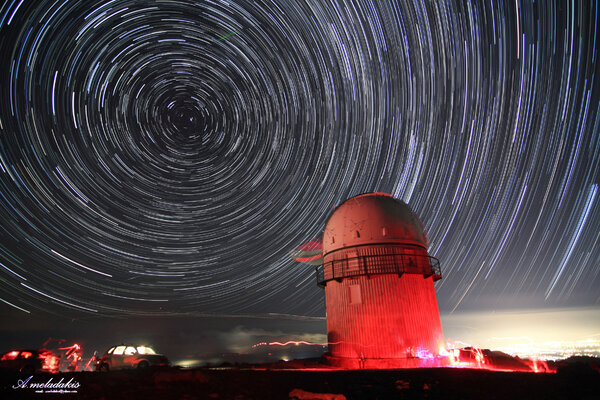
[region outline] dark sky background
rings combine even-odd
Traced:
[[[220,332],[276,332],[324,334],[324,292],[316,286],[312,268],[292,261],[289,251],[319,235],[334,207],[353,195],[373,191],[388,192],[408,203],[421,217],[430,235],[430,254],[440,259],[444,279],[435,285],[442,315],[506,309],[600,308],[600,212],[599,201],[600,151],[599,10],[596,2],[484,2],[306,1],[38,1],[8,0],[0,8],[0,306],[2,347],[42,342],[48,337],[69,336],[98,348],[126,338],[158,342],[217,344]]]

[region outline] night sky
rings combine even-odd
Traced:
[[[430,236],[430,254],[440,259],[443,279],[435,285],[442,314],[472,310],[600,307],[600,120],[599,5],[594,2],[428,2],[413,4],[391,1],[127,1],[5,0],[0,11],[0,315],[20,321],[14,332],[30,330],[39,321],[101,321],[127,324],[127,318],[158,318],[243,321],[238,315],[270,323],[270,330],[297,321],[321,321],[325,314],[323,289],[317,288],[313,268],[293,261],[289,252],[320,234],[332,209],[350,196],[373,191],[388,192],[408,203],[421,216]],[[43,333],[53,336],[51,323]]]

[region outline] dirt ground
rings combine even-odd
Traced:
[[[65,373],[53,374],[35,374],[26,382],[27,378],[21,374],[5,371],[0,374],[0,398],[12,399],[31,398],[60,399],[188,399],[292,399],[296,400],[317,399],[543,399],[600,399],[600,375],[597,370],[586,365],[575,364],[559,368],[557,373],[543,374],[448,368],[385,370],[325,370],[271,369],[277,366],[268,366],[263,369],[217,368],[180,369],[170,368],[157,370]],[[31,388],[32,384],[49,384],[46,388]],[[65,386],[70,380],[70,388]],[[77,393],[64,393],[73,390]]]

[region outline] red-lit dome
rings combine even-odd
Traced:
[[[427,249],[428,241],[425,229],[420,219],[409,207],[406,203],[388,194],[382,193],[366,193],[349,199],[336,208],[326,223],[323,236],[323,255],[350,246],[357,246],[378,243],[397,243],[418,245]]]

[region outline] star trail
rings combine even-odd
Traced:
[[[0,11],[0,306],[16,313],[121,316],[207,314],[324,316],[324,300],[311,268],[291,260],[290,250],[319,236],[332,209],[350,196],[372,191],[388,192],[408,203],[421,216],[430,236],[430,254],[441,260],[443,279],[435,285],[441,310],[447,312],[470,308],[596,306],[600,303],[600,214],[599,199],[600,155],[599,6],[593,2],[526,2],[266,1],[7,0]]]

